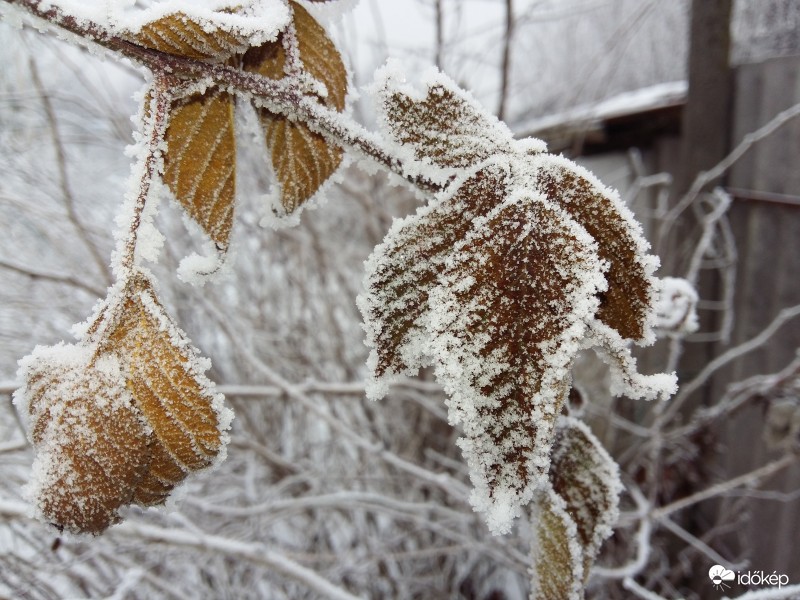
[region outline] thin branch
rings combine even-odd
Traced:
[[[636,596],[645,600],[667,600],[666,598],[648,590],[640,585],[632,578],[626,578],[623,582],[623,587],[629,591],[633,592]]]
[[[652,519],[659,520],[673,513],[703,501],[726,493],[738,487],[755,485],[766,478],[797,462],[798,457],[787,453],[782,457],[753,470],[732,479],[721,482],[706,489],[653,510],[651,514]]]
[[[43,272],[29,267],[13,264],[4,260],[0,259],[0,268],[6,269],[35,280],[41,280],[64,284],[86,291],[94,296],[101,297],[105,294],[105,290],[95,287],[80,280],[74,277]]]
[[[505,120],[506,106],[510,84],[511,70],[511,53],[515,19],[514,20],[513,0],[506,0],[505,5],[505,15],[506,19],[505,28],[505,35],[503,45],[501,71],[501,85],[499,103],[497,114],[499,120]]]
[[[42,83],[35,59],[31,57],[29,61],[29,68],[31,75],[31,79],[36,89],[48,123],[51,140],[55,154],[55,160],[58,171],[59,183],[67,214],[79,237],[108,284],[112,279],[108,264],[90,237],[79,217],[76,208],[68,171],[66,154],[61,136],[57,115],[50,100],[50,96]]]
[[[734,360],[764,345],[774,334],[778,332],[784,323],[800,316],[800,304],[795,306],[783,309],[768,326],[763,329],[760,333],[743,343],[731,348],[708,363],[694,379],[682,385],[678,393],[669,404],[669,408],[660,416],[659,421],[663,423],[670,421],[676,414],[682,405],[691,394],[707,382],[710,377],[717,371]]]
[[[677,204],[665,214],[659,233],[658,238],[662,244],[676,220],[695,200],[703,188],[711,182],[719,178],[739,160],[743,157],[754,144],[770,135],[784,125],[800,115],[800,103],[797,103],[774,116],[770,121],[760,128],[744,136],[743,140],[721,161],[709,170],[698,174],[690,188]]]

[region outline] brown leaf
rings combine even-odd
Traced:
[[[140,30],[126,34],[128,39],[144,47],[175,55],[197,59],[209,59],[224,60],[246,49],[249,41],[248,36],[207,23],[200,24],[182,12],[176,12],[147,23]]]
[[[582,548],[584,577],[587,577],[602,543],[611,533],[611,529],[618,516],[618,497],[622,486],[617,465],[584,423],[574,418],[561,418],[555,432],[549,477],[553,489],[566,503],[566,510],[576,525],[578,540]]]
[[[90,354],[79,347],[59,346],[54,349],[38,349],[37,361],[27,369],[27,383],[28,409],[31,416],[31,437],[38,454],[34,467],[36,504],[45,519],[71,532],[98,534],[120,520],[119,509],[129,503],[150,462],[150,454],[145,426],[126,389],[116,361],[105,359],[102,369],[88,361]],[[70,356],[66,362],[60,357],[69,348]],[[84,360],[73,360],[81,354],[86,355]]]
[[[167,145],[164,169],[164,180],[182,207],[200,226],[222,253],[227,249],[233,221],[235,198],[235,170],[236,166],[233,105],[231,95],[215,89],[177,101],[173,104],[165,137]]]
[[[210,466],[227,441],[223,435],[219,403],[201,369],[196,352],[185,336],[170,319],[159,302],[149,280],[141,273],[135,273],[128,283],[123,303],[107,318],[114,319],[103,335],[102,352],[119,354],[123,363],[128,388],[135,404],[152,430],[151,448],[153,463],[136,496],[136,501],[146,505],[163,502],[171,489],[191,472]]]
[[[646,253],[649,246],[642,236],[641,228],[615,192],[604,187],[586,171],[564,158],[550,155],[536,157],[536,178],[534,184],[552,201],[558,204],[598,242],[599,256],[610,264],[606,274],[608,289],[599,296],[601,301],[597,316],[600,321],[617,331],[621,337],[641,342],[649,340],[651,335],[649,324],[655,300],[655,288],[652,274],[657,262]]]
[[[411,147],[417,160],[427,160],[440,167],[451,168],[463,168],[473,166],[495,154],[512,152],[513,138],[508,128],[469,97],[445,76],[439,75],[429,82],[425,98],[419,100],[398,89],[401,83],[392,75],[380,82],[378,89],[381,119],[391,137],[401,144]]]
[[[301,123],[292,121],[281,115],[276,115],[264,109],[258,109],[272,165],[281,189],[281,203],[286,214],[290,214],[308,200],[337,169],[342,160],[342,150]],[[293,49],[300,64],[288,64],[285,45],[291,43],[284,34],[278,44],[270,43],[250,50],[242,57],[245,68],[273,79],[283,78],[290,71],[301,70],[325,85],[328,94],[320,99],[324,104],[338,111],[343,110],[347,91],[347,74],[339,52],[325,31],[301,4],[290,2],[293,12],[293,27],[297,46]]]
[[[431,354],[437,367],[437,376],[452,396],[448,402],[451,422],[462,422],[465,436],[460,443],[469,464],[475,492],[472,499],[477,510],[486,511],[490,530],[505,533],[535,490],[546,481],[554,425],[567,394],[571,365],[585,331],[585,323],[597,307],[591,296],[602,283],[602,272],[593,241],[557,207],[541,199],[529,196],[527,191],[515,191],[481,221],[455,247],[430,298],[433,313],[430,318]]]
[[[416,215],[397,222],[373,255],[380,256],[380,260],[368,263],[366,281],[367,293],[358,300],[368,328],[368,344],[375,348],[371,361],[374,365],[373,375],[378,378],[390,378],[396,375],[413,375],[422,364],[421,353],[426,352],[426,348],[420,348],[419,338],[426,335],[424,319],[429,309],[429,294],[444,266],[444,261],[458,240],[463,239],[471,228],[475,218],[484,216],[505,197],[508,187],[509,172],[499,165],[491,164],[479,170],[460,184],[452,195],[419,210]]]

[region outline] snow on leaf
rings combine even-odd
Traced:
[[[554,492],[552,488],[546,487],[537,494],[533,512],[534,540],[531,550],[533,565],[531,572],[532,583],[530,596],[532,600],[582,600],[584,596],[583,591],[584,574],[582,553],[578,538],[577,528],[568,511],[569,509],[564,500]]]
[[[121,36],[130,41],[146,48],[182,57],[217,62],[224,61],[252,46],[275,40],[279,32],[285,28],[289,19],[288,8],[279,0],[247,0],[241,3],[216,3],[215,7],[207,3],[184,3],[170,2],[156,4],[142,10],[134,7],[112,17]]]
[[[112,357],[94,358],[90,347],[59,344],[54,347],[37,347],[33,354],[21,361],[19,375],[26,384],[15,394],[15,401],[30,417],[30,436],[36,451],[32,479],[26,490],[41,518],[73,533],[98,534],[120,520],[119,509],[129,503],[150,462],[147,428],[125,385],[118,361]]]
[[[492,155],[512,152],[513,139],[510,130],[482,107],[466,92],[462,90],[446,76],[435,71],[427,74],[424,81],[426,88],[424,98],[412,90],[405,83],[403,76],[390,61],[379,73],[379,77],[373,88],[379,100],[379,111],[382,125],[392,139],[402,146],[410,147],[417,161],[429,162],[451,174],[453,170],[474,166]],[[544,143],[537,150],[544,151]]]
[[[600,258],[608,262],[607,289],[602,292],[597,317],[600,321],[618,332],[622,338],[644,343],[653,341],[651,322],[657,287],[652,274],[659,263],[655,257],[646,254],[649,246],[632,214],[624,205],[615,191],[607,189],[587,171],[565,158],[544,154],[530,159],[535,172],[535,185],[552,201],[557,203],[598,242]]]
[[[507,193],[509,172],[507,166],[489,164],[462,180],[454,182],[452,188],[432,204],[419,210],[416,215],[396,221],[383,243],[376,248],[367,264],[364,294],[357,299],[367,327],[367,343],[374,348],[370,360],[375,380],[370,384],[369,393],[372,398],[381,397],[391,379],[399,375],[413,375],[423,363],[423,357],[428,353],[425,323],[429,309],[428,296],[444,266],[444,262],[458,240],[463,239],[471,228],[473,219],[486,215]]]
[[[281,35],[278,43],[272,43],[251,49],[242,57],[245,68],[273,79],[279,79],[289,74],[300,76],[307,75],[324,85],[324,90],[320,90],[320,101],[338,111],[343,111],[347,89],[347,73],[339,53],[322,26],[298,3],[289,1],[293,12],[293,23],[288,32]],[[289,215],[312,197],[337,169],[342,159],[342,150],[303,124],[260,108],[258,110],[271,158],[271,163],[279,184],[282,210]]]
[[[489,527],[494,533],[506,533],[538,487],[546,481],[554,425],[569,389],[570,369],[585,332],[586,322],[597,308],[595,293],[603,284],[602,267],[594,241],[558,207],[523,190],[515,190],[485,217],[475,219],[468,235],[456,243],[430,299],[431,352],[438,377],[449,396],[450,422],[462,424],[465,436],[459,441],[469,465],[473,487],[472,506],[486,514]]]
[[[185,478],[188,473],[208,467],[223,458],[228,436],[226,432],[232,416],[229,410],[223,407],[221,395],[213,392],[213,385],[203,374],[207,366],[181,330],[174,323],[161,305],[147,276],[141,272],[134,272],[129,278],[117,303],[100,312],[101,323],[90,330],[89,336],[99,347],[98,353],[112,353],[120,357],[126,382],[134,403],[151,429],[153,461],[136,494],[135,501],[145,505],[163,503],[171,489]]]
[[[618,499],[622,486],[617,465],[584,423],[574,418],[561,417],[556,427],[549,476],[553,490],[565,501],[568,514],[575,523],[583,557],[583,572],[586,579],[602,543],[610,534],[618,516]]]
[[[232,96],[216,89],[212,89],[175,101],[172,106],[165,136],[167,147],[164,159],[164,180],[182,207],[215,244],[219,252],[224,253],[228,248],[233,219],[235,196],[235,170],[236,166],[233,103]]]
[[[242,36],[218,26],[211,27],[207,24],[198,22],[180,11],[163,16],[142,26],[137,32],[128,34],[129,39],[144,47],[175,55],[198,59],[214,59],[223,60],[237,53],[245,50],[248,45],[248,36]]]

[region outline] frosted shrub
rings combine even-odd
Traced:
[[[116,282],[85,324],[77,328],[78,344],[37,349],[20,364],[23,386],[15,395],[17,405],[30,419],[30,437],[38,452],[27,494],[41,518],[74,532],[98,534],[120,519],[119,509],[130,504],[157,506],[192,472],[212,467],[224,459],[232,413],[204,374],[209,366],[159,301],[156,282],[145,264],[157,261],[164,238],[152,223],[160,198],[171,197],[206,238],[207,255],[187,257],[178,272],[187,283],[203,284],[224,266],[235,216],[236,140],[234,109],[244,102],[255,106],[268,155],[263,163],[274,172],[273,214],[291,223],[330,183],[346,153],[389,170],[428,197],[416,214],[395,222],[367,262],[364,292],[358,299],[370,348],[368,396],[379,399],[392,380],[431,365],[446,394],[450,422],[464,431],[459,441],[473,482],[472,504],[494,534],[506,534],[523,514],[532,517],[533,597],[579,598],[598,549],[611,532],[621,486],[616,465],[582,421],[562,415],[576,353],[592,346],[611,364],[615,391],[637,398],[667,398],[675,389],[674,375],[639,375],[627,343],[651,344],[655,325],[678,327],[668,305],[656,321],[659,282],[653,276],[657,265],[637,223],[616,193],[570,160],[548,154],[541,140],[515,140],[508,129],[444,75],[432,69],[416,88],[406,82],[401,66],[391,61],[379,72],[370,90],[378,104],[382,133],[367,132],[346,114],[348,75],[338,50],[309,11],[296,1],[157,3],[144,10],[111,6],[104,12],[31,0],[11,0],[23,14],[111,50],[149,68],[153,74],[142,97],[133,169],[112,261]],[[682,290],[689,304],[697,298]]]

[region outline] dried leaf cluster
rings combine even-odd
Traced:
[[[655,258],[649,255],[639,227],[617,196],[572,161],[546,154],[540,141],[515,141],[506,127],[488,114],[443,75],[430,76],[424,96],[409,88],[395,71],[388,67],[376,89],[382,101],[384,127],[397,144],[450,184],[434,201],[395,225],[368,262],[364,296],[359,301],[365,320],[374,376],[372,396],[382,396],[393,377],[415,374],[419,367],[432,363],[448,395],[451,423],[461,425],[464,435],[460,443],[471,469],[474,508],[485,513],[489,527],[498,534],[509,531],[513,520],[546,484],[555,424],[571,384],[570,368],[580,347],[597,344],[619,374],[620,383],[628,394],[640,397],[666,396],[674,390],[674,377],[639,375],[624,341],[649,342],[652,338],[650,318],[656,295]]]
[[[127,505],[160,506],[188,474],[214,465],[223,459],[232,415],[203,373],[208,367],[159,302],[150,275],[139,263],[148,253],[140,247],[143,228],[153,220],[148,208],[161,178],[186,214],[198,224],[223,259],[229,245],[234,213],[236,167],[233,94],[218,87],[173,73],[158,79],[145,96],[142,115],[146,128],[138,170],[141,174],[129,228],[115,267],[118,279],[77,344],[40,348],[21,362],[20,375],[25,384],[16,394],[17,403],[30,418],[30,436],[38,452],[28,493],[41,517],[72,532],[98,534],[120,519],[120,510]],[[341,57],[324,30],[298,2],[287,1],[287,25],[266,41],[262,31],[240,27],[247,8],[231,7],[206,19],[180,12],[169,13],[121,33],[128,42],[159,52],[216,64],[230,64],[275,80],[291,78],[300,90],[337,111],[343,111],[348,79]],[[300,122],[257,108],[286,213],[291,213],[311,198],[341,163],[342,151]]]

